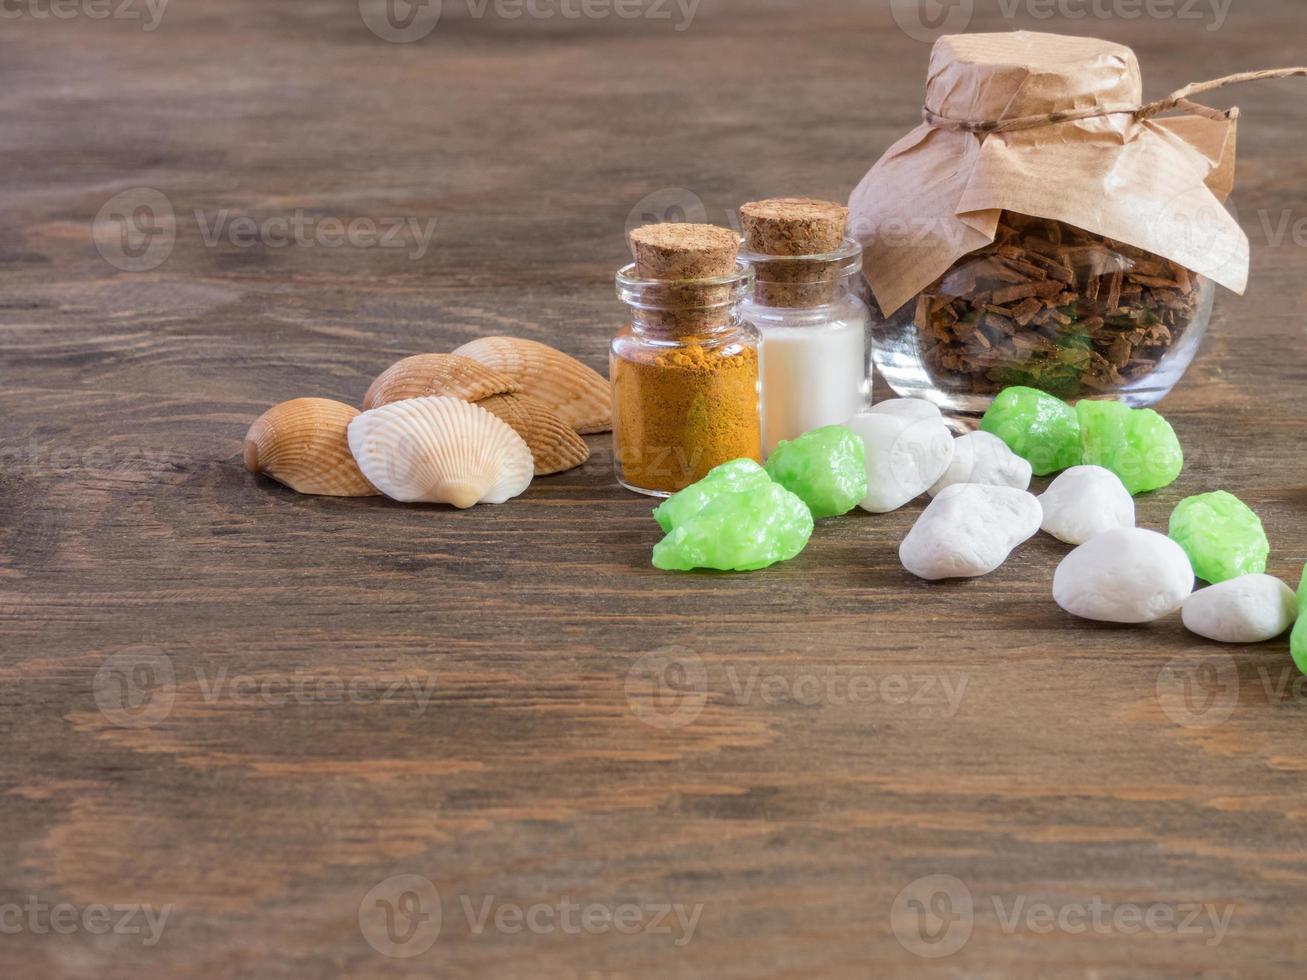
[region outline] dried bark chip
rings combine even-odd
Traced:
[[[1027,261],[1023,258],[1009,257],[1005,256],[1001,258],[1002,263],[1015,272],[1028,279],[1041,280],[1049,278],[1048,271],[1043,266]]]
[[[1151,286],[1159,288],[1178,288],[1180,284],[1176,281],[1157,276],[1143,275],[1134,272],[1130,277],[1132,282],[1145,286]]]
[[[1037,284],[1032,282],[1024,282],[1019,284],[995,290],[992,297],[993,302],[997,305],[1003,305],[1035,296]]]
[[[926,293],[921,293],[917,299],[915,317],[915,322],[919,329],[925,330],[929,327],[931,322],[932,306],[930,298]]]
[[[1109,285],[1107,307],[1111,312],[1119,308],[1122,289],[1123,273],[1118,270],[1112,274]]]
[[[1032,297],[1025,300],[1013,309],[1013,316],[1017,323],[1024,327],[1028,325],[1042,308],[1042,303],[1038,300]]]

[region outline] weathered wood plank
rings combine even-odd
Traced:
[[[156,31],[123,19],[10,17],[0,25],[0,352],[0,731],[0,971],[18,977],[692,977],[1301,975],[1307,952],[1295,914],[1307,893],[1303,785],[1306,696],[1281,643],[1220,651],[1167,623],[1132,631],[1071,622],[1048,598],[1060,545],[1040,537],[990,579],[931,587],[901,570],[895,549],[919,510],[828,521],[798,560],[756,575],[670,577],[653,572],[649,504],[613,484],[607,436],[590,437],[594,458],[504,506],[466,512],[297,496],[240,468],[240,436],[269,403],[309,393],[353,402],[393,359],[499,332],[550,341],[600,369],[621,313],[610,286],[629,216],[649,194],[722,223],[741,201],[781,192],[843,197],[880,152],[917,120],[927,47],[897,29],[889,4],[703,4],[686,30],[648,19],[504,19],[449,0],[431,37],[403,46],[374,38],[349,0],[294,5],[169,4]],[[1238,206],[1255,255],[1248,296],[1224,296],[1198,364],[1165,406],[1190,454],[1181,483],[1139,502],[1141,523],[1160,528],[1181,496],[1225,486],[1259,509],[1275,544],[1271,571],[1294,578],[1307,555],[1302,437],[1307,250],[1300,239],[1304,103],[1288,81],[1243,89]],[[1274,0],[1216,14],[1047,20],[976,10],[970,29],[1034,28],[1106,35],[1137,47],[1151,95],[1227,71],[1300,62],[1301,10]],[[177,242],[159,268],[124,273],[101,258],[90,233],[96,214],[114,194],[145,186],[167,195]],[[961,880],[975,904],[970,940],[948,959],[919,958],[890,917],[897,896],[929,874]],[[379,954],[358,910],[396,875],[424,876],[441,896],[440,938],[411,959]],[[1095,900],[1154,915],[1152,929],[1042,927],[1032,906],[1072,913]],[[403,248],[324,246],[322,221],[401,223]],[[303,220],[315,245],[238,245],[228,221]],[[168,907],[160,933],[95,930],[95,905]],[[562,926],[567,902],[633,918],[630,936],[595,919],[587,933]],[[74,907],[71,931],[56,934],[36,902]],[[537,934],[511,917],[534,904],[547,907]]]

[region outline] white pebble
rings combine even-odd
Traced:
[[[1295,623],[1298,613],[1296,595],[1283,581],[1268,575],[1249,574],[1202,589],[1192,594],[1184,603],[1182,616],[1185,627],[1200,636],[1223,643],[1258,643],[1281,636]]]
[[[1194,588],[1194,572],[1187,556],[1182,548],[1168,537],[1153,531],[1135,528],[1117,528],[1099,535],[1069,553],[1059,565],[1054,576],[1053,595],[1058,605],[1071,614],[1091,620],[1130,624],[1152,622],[1179,610]]]
[[[846,424],[863,439],[865,450],[865,462],[868,478],[868,492],[860,504],[863,509],[875,513],[886,513],[897,509],[924,493],[942,476],[952,459],[954,439],[936,408],[929,403],[916,399],[900,399],[882,403],[877,408],[897,402],[916,401],[934,410],[933,417],[883,410],[860,413]]]
[[[949,485],[968,483],[1011,487],[1022,490],[1028,490],[1032,476],[1032,465],[1014,452],[998,437],[985,431],[973,431],[955,439],[953,458],[943,477],[930,488],[929,493],[933,498]]]
[[[917,419],[942,419],[942,413],[938,406],[927,400],[919,398],[897,398],[883,401],[872,407],[869,411],[874,414],[888,414]]]
[[[1041,514],[1037,498],[1017,488],[972,484],[954,484],[940,492],[922,514],[900,546],[900,559],[907,570],[918,577],[929,580],[986,575],[1001,566],[1017,546],[1038,532]]]
[[[1118,528],[1131,528],[1135,526],[1136,514],[1134,499],[1116,474],[1100,466],[1083,465],[1070,468],[1057,477],[1039,498],[1044,514],[1042,529],[1062,541],[1076,545],[1082,544],[1102,533]]]

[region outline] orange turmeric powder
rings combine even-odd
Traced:
[[[716,465],[742,457],[762,461],[759,410],[759,359],[756,349],[735,341],[715,347],[693,342],[664,352],[629,346],[614,355],[611,369],[614,397],[614,450],[623,483],[647,491],[672,493],[700,480]]]

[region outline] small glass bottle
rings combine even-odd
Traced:
[[[764,454],[770,454],[782,440],[792,440],[813,429],[846,422],[871,403],[871,314],[857,290],[861,269],[862,248],[857,242],[846,239],[836,251],[820,255],[782,256],[747,251],[741,255],[756,271],[756,286],[741,312],[760,331],[763,340],[762,405]]]
[[[611,343],[610,372],[614,402],[614,457],[617,480],[629,490],[665,498],[699,480],[719,464],[743,457],[761,461],[761,428],[759,404],[759,334],[740,314],[740,305],[752,288],[753,274],[748,265],[735,259],[739,241],[726,229],[714,229],[732,237],[728,274],[676,280],[643,276],[637,262],[617,273],[617,294],[630,308],[631,322]],[[661,229],[706,228],[712,226],[660,225]]]
[[[742,315],[761,331],[763,342],[762,399],[764,453],[770,454],[782,440],[791,440],[817,427],[844,423],[870,404],[870,311],[854,289],[861,269],[861,246],[847,241],[839,251],[821,256],[793,257],[746,253],[743,257],[754,266],[757,279],[753,295],[745,302]],[[811,274],[809,281],[796,285],[795,273],[806,268]]]

